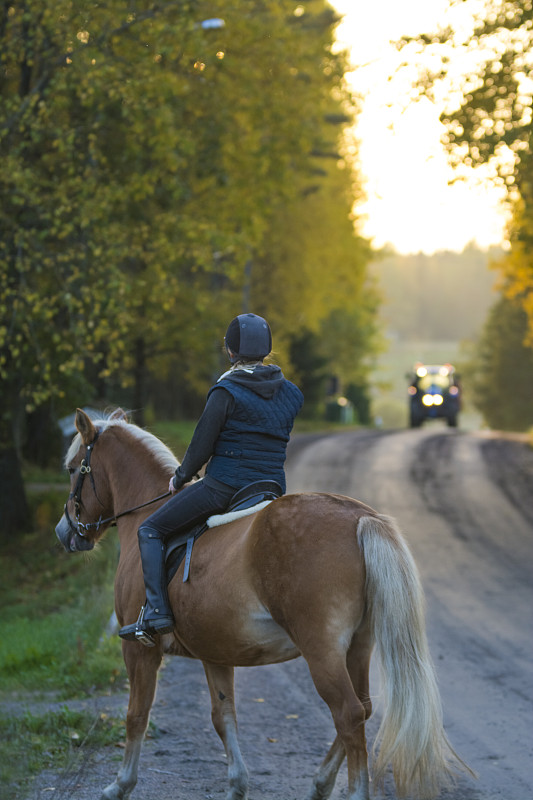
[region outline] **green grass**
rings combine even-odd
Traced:
[[[69,483],[67,471],[58,463],[57,468],[50,467],[44,468],[28,463],[24,463],[22,472],[24,480],[27,484],[38,484],[57,485],[58,490]]]
[[[66,706],[59,711],[38,715],[27,712],[18,716],[1,716],[0,721],[0,796],[16,800],[26,797],[32,778],[46,768],[60,769],[71,763],[77,755],[82,756],[87,750],[121,742],[125,738],[124,722],[103,714],[69,710]]]
[[[29,713],[13,716],[9,714],[14,699],[21,707],[42,700],[63,701],[124,688],[126,679],[119,639],[106,637],[103,632],[113,608],[113,580],[118,554],[118,543],[113,532],[90,554],[66,554],[56,540],[54,528],[62,513],[66,492],[53,490],[27,493],[35,525],[32,532],[15,538],[0,548],[0,608],[0,797],[21,798],[26,796],[30,776],[47,767],[60,768],[80,745],[97,746],[123,738],[122,722],[64,708],[61,712],[34,715]]]
[[[118,556],[118,544],[113,532],[90,554],[66,554],[55,538],[54,527],[60,518],[65,497],[63,493],[47,492],[29,495],[34,521],[34,531],[3,545],[0,551],[0,606],[2,610],[0,623],[0,701],[7,691],[54,691],[62,698],[85,694],[94,690],[106,689],[123,680],[124,674],[119,640],[109,641],[101,636],[113,608],[113,579]]]
[[[148,430],[164,442],[169,447],[179,460],[182,460],[186,450],[189,444],[196,425],[196,421],[159,421],[147,426]]]

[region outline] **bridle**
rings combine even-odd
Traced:
[[[157,502],[171,495],[169,491],[144,503],[123,511],[117,514],[103,519],[101,515],[96,522],[83,523],[80,519],[81,505],[82,507],[81,497],[82,489],[85,478],[88,475],[90,479],[94,494],[100,503],[96,490],[92,469],[90,462],[93,449],[99,437],[100,433],[98,430],[93,440],[86,448],[86,454],[80,464],[78,477],[74,490],[70,492],[68,500],[64,507],[64,514],[70,529],[81,537],[86,539],[91,531],[97,531],[103,526],[108,524],[116,525],[119,518]],[[68,501],[74,499],[75,515],[75,522],[73,522],[68,512]]]

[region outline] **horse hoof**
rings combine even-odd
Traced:
[[[100,800],[125,800],[130,794],[130,792],[123,790],[116,781],[108,786],[104,789],[102,794]]]

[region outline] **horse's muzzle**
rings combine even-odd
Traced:
[[[88,551],[94,549],[94,543],[86,538],[81,537],[73,527],[69,523],[64,513],[55,530],[56,534],[59,540],[66,552],[71,552]]]

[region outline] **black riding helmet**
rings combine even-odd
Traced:
[[[272,337],[270,328],[266,320],[259,316],[251,313],[240,315],[232,320],[228,327],[225,338],[226,350],[231,350],[232,354],[230,360],[233,364],[240,360],[263,360],[272,350]]]

